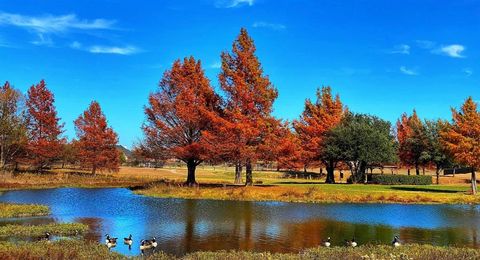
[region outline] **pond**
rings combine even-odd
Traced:
[[[343,245],[343,240],[355,238],[360,244],[369,243],[389,244],[394,235],[399,235],[403,243],[425,243],[437,245],[452,245],[474,247],[480,247],[476,237],[480,232],[480,207],[465,205],[411,205],[389,204],[319,204],[268,202],[249,202],[202,200],[164,199],[136,195],[126,188],[108,188],[94,189],[72,188],[60,188],[56,189],[28,190],[9,191],[0,196],[0,201],[18,203],[34,203],[48,205],[52,212],[51,216],[1,220],[0,225],[14,222],[24,224],[34,224],[56,222],[78,222],[88,224],[91,230],[84,238],[104,243],[106,233],[122,239],[132,233],[134,244],[131,249],[120,243],[112,250],[128,255],[140,255],[139,241],[156,236],[159,249],[171,254],[180,255],[197,250],[231,250],[229,249],[280,252],[298,252],[304,249],[320,245],[328,237],[332,237],[332,245]]]

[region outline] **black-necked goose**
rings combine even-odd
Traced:
[[[115,237],[110,237],[107,233],[106,235],[106,239],[105,241],[108,248],[115,247],[117,243],[117,238]]]
[[[131,245],[132,245],[133,241],[132,236],[130,233],[129,237],[124,238],[124,244]]]
[[[52,235],[48,232],[47,232],[43,235],[45,236],[40,237],[39,240],[42,241],[50,241],[50,236]]]
[[[355,242],[355,237],[353,237],[350,243],[351,248],[352,247],[356,247],[358,245],[356,241]]]
[[[398,236],[394,236],[394,238],[392,242],[392,246],[395,247],[399,247],[401,244],[399,240],[399,237]]]
[[[158,244],[157,245],[156,238],[157,237],[153,237],[152,241],[151,239],[151,244],[153,248],[156,248]]]
[[[326,247],[330,247],[331,245],[331,240],[330,242],[331,238],[329,236],[325,242],[324,243],[325,248]]]
[[[141,251],[152,248],[152,245],[151,241],[147,240],[141,240],[140,247],[140,249]]]

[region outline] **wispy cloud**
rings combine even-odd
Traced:
[[[280,30],[285,30],[286,28],[286,26],[282,24],[273,23],[269,23],[261,21],[259,22],[255,22],[252,26],[255,28],[266,28],[279,31]]]
[[[463,71],[467,77],[469,77],[473,74],[473,70],[470,68],[467,68],[463,69]]]
[[[28,29],[41,33],[58,33],[67,31],[73,29],[83,30],[106,29],[111,29],[115,22],[114,20],[99,19],[89,20],[80,20],[75,14],[71,14],[56,16],[52,15],[36,16],[30,16],[0,12],[0,25],[10,25]]]
[[[255,0],[215,0],[215,7],[220,8],[231,8],[243,6],[247,5],[248,6],[253,6],[255,2]]]
[[[217,69],[221,68],[221,64],[222,66],[221,62],[217,61],[217,62],[212,63],[209,67],[213,69]]]
[[[112,54],[125,55],[129,55],[137,53],[141,50],[133,46],[117,47],[119,46],[100,46],[96,45],[98,46],[92,46],[87,49],[89,52],[93,53]]]
[[[407,75],[413,76],[418,75],[418,72],[416,70],[407,68],[408,67],[402,66],[400,68],[400,72]]]
[[[406,54],[406,55],[410,54],[410,49],[412,48],[408,45],[406,44],[402,44],[394,46],[394,49],[389,53],[398,54]]]
[[[464,52],[465,48],[463,45],[457,44],[453,44],[451,45],[443,46],[438,49],[434,50],[434,53],[442,54],[453,58],[462,58],[466,57],[462,54]]]
[[[431,53],[436,54],[438,54],[448,56],[454,58],[463,58],[467,57],[462,53],[466,50],[466,47],[460,44],[441,45],[433,41],[423,40],[416,40],[418,47],[425,49],[431,50]]]
[[[41,16],[32,16],[17,14],[2,12],[0,12],[0,26],[12,26],[24,29],[36,35],[37,39],[31,42],[32,44],[41,45],[52,45],[53,41],[51,35],[54,34],[64,34],[74,30],[79,31],[100,30],[113,29],[113,25],[117,22],[113,20],[101,19],[86,20],[88,19],[79,19],[75,14],[59,15],[57,16],[49,14]]]
[[[80,49],[82,48],[82,44],[80,42],[76,41],[72,42],[69,46],[71,47],[69,48],[76,49]]]

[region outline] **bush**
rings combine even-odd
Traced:
[[[368,182],[371,183],[375,184],[394,185],[428,185],[432,184],[432,176],[420,175],[396,175],[374,174],[369,174],[368,177]]]

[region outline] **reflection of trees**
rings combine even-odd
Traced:
[[[101,232],[102,220],[101,218],[77,218],[73,221],[87,225],[89,228],[88,233],[84,234],[84,238],[87,240],[92,241],[99,241],[103,238],[103,234],[99,233]]]

